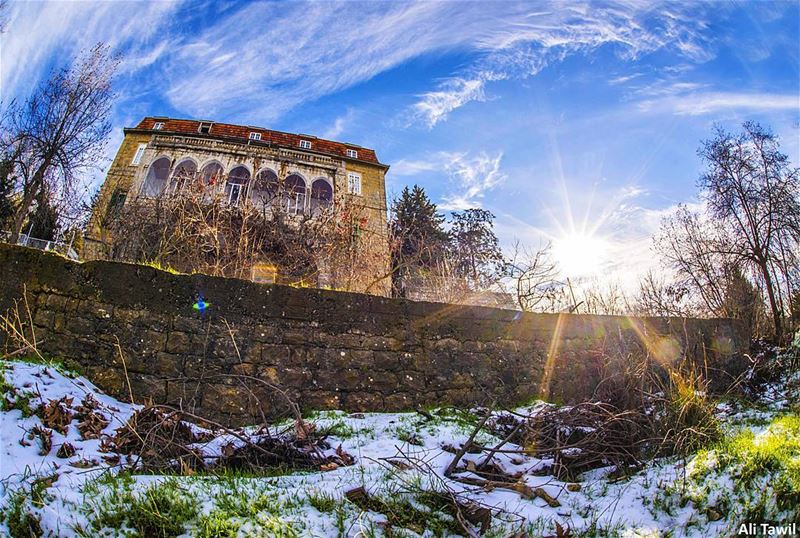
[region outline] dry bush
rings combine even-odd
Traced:
[[[170,471],[191,474],[198,470],[215,471],[240,470],[256,473],[267,473],[271,470],[302,469],[331,470],[340,466],[354,464],[354,459],[340,448],[332,455],[324,456],[321,451],[330,447],[325,440],[326,434],[317,434],[314,429],[305,424],[273,436],[266,426],[252,435],[240,430],[232,430],[210,420],[166,406],[147,406],[137,412],[110,437],[103,440],[103,451],[132,456],[129,461],[132,468],[152,472]],[[227,435],[231,440],[221,448],[221,454],[210,456],[204,453],[203,444],[212,442],[219,435]],[[197,421],[215,430],[202,430],[195,425]]]
[[[253,266],[258,262],[276,265],[281,283],[306,286],[332,287],[350,291],[374,291],[388,276],[385,225],[376,227],[368,222],[369,211],[362,201],[352,196],[343,196],[326,205],[317,206],[311,213],[293,212],[282,206],[283,192],[277,187],[271,198],[231,204],[222,195],[203,188],[184,188],[153,198],[141,196],[128,201],[110,221],[111,236],[125,239],[114,242],[108,254],[111,259],[152,263],[187,273],[197,272],[206,274],[250,279]]]
[[[646,400],[649,410],[648,416],[652,438],[646,445],[647,451],[654,456],[669,455],[688,455],[719,440],[722,434],[720,423],[714,413],[714,403],[708,396],[708,382],[694,371],[671,371],[668,380],[662,384],[661,389]]]
[[[520,452],[553,459],[553,466],[542,471],[563,478],[574,478],[586,470],[613,465],[619,473],[638,467],[643,461],[655,457],[689,454],[720,439],[722,430],[715,415],[713,403],[707,395],[708,383],[698,374],[688,368],[666,371],[654,370],[630,360],[631,367],[601,383],[595,395],[596,400],[569,406],[545,406],[526,416],[510,412],[502,413],[486,424],[489,431],[522,447]]]
[[[647,423],[642,413],[630,410],[622,411],[612,405],[601,402],[585,402],[574,406],[546,408],[524,419],[523,427],[519,427],[518,417],[511,415],[501,415],[492,425],[494,432],[504,437],[511,435],[513,442],[522,447],[527,454],[534,454],[540,457],[553,457],[553,466],[542,470],[562,479],[573,479],[586,470],[612,465],[622,468],[638,464],[642,455],[640,449],[641,441],[647,437]]]
[[[28,300],[27,288],[23,288],[23,295],[21,299],[14,301],[14,306],[0,316],[0,335],[3,347],[0,357],[5,358],[10,358],[15,356],[34,355],[41,360],[45,360],[38,349],[38,344],[34,328],[32,312]]]

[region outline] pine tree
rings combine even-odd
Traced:
[[[458,275],[468,279],[473,287],[479,289],[487,287],[501,276],[506,265],[506,261],[499,246],[499,241],[493,230],[493,222],[494,216],[490,211],[474,208],[452,213],[452,227],[450,233],[453,254],[455,258],[455,269]]]
[[[52,203],[47,196],[40,196],[37,202],[36,209],[29,218],[26,229],[30,229],[30,236],[34,238],[51,241],[55,239],[59,228],[58,218],[59,214],[57,209]]]
[[[0,230],[6,230],[10,229],[13,223],[13,217],[15,209],[12,199],[14,188],[15,178],[12,174],[13,170],[13,163],[7,159],[0,162]]]
[[[392,265],[393,285],[396,293],[402,295],[403,279],[421,269],[429,269],[435,267],[447,245],[448,235],[443,226],[445,218],[438,211],[437,207],[428,197],[423,189],[415,184],[412,189],[405,187],[399,197],[392,202],[391,210],[392,214],[390,225],[393,239],[392,244]]]

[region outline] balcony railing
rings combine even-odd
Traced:
[[[46,251],[50,251],[57,252],[64,255],[73,260],[79,260],[78,253],[72,248],[71,243],[59,241],[44,240],[32,237],[26,234],[20,234],[16,244]],[[12,234],[9,232],[0,232],[0,241],[9,243]]]
[[[253,144],[246,140],[239,143],[226,140],[220,140],[187,136],[171,135],[155,135],[154,144],[161,147],[187,147],[205,151],[214,152],[224,148],[233,151],[241,151],[243,147],[256,148],[272,148],[271,144],[265,143]],[[284,148],[277,148],[279,157],[291,160],[307,162],[313,164],[333,167],[338,166],[337,160],[327,156]]]

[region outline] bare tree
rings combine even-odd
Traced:
[[[111,126],[109,118],[114,95],[110,86],[119,61],[110,55],[107,45],[98,44],[78,57],[72,66],[55,70],[23,104],[12,103],[4,116],[0,137],[4,155],[12,160],[19,194],[13,222],[12,240],[16,241],[34,201],[48,191],[59,192],[66,200],[74,188],[80,172],[94,165],[102,155]]]
[[[638,296],[635,301],[634,311],[639,315],[652,316],[671,316],[686,317],[696,315],[688,302],[690,293],[689,288],[678,282],[668,283],[665,277],[658,275],[651,270],[640,280]]]
[[[685,288],[690,296],[699,298],[693,308],[698,312],[724,317],[725,292],[725,275],[728,268],[735,264],[735,258],[728,238],[724,231],[713,227],[710,222],[699,213],[691,211],[684,206],[680,206],[676,212],[662,221],[661,228],[655,239],[655,248],[676,273],[676,279],[672,286],[679,290]]]
[[[520,309],[531,312],[540,311],[551,311],[560,296],[565,284],[558,279],[558,268],[552,254],[552,244],[548,242],[533,251],[523,246],[517,241],[514,246],[513,252],[507,267],[508,275],[511,279],[515,296]]]
[[[778,139],[771,132],[754,122],[745,122],[740,133],[735,135],[717,128],[713,139],[704,142],[698,153],[706,162],[707,170],[700,178],[699,185],[703,190],[703,196],[708,205],[709,215],[715,225],[730,231],[732,254],[752,268],[761,281],[773,319],[775,336],[780,340],[783,334],[783,321],[787,308],[788,298],[791,294],[791,280],[786,273],[786,252],[796,252],[800,241],[800,186],[797,168],[791,168],[787,156],[779,151]]]

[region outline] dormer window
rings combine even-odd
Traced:
[[[304,140],[300,140],[299,145],[300,148],[303,149],[311,149],[312,146],[310,141]]]
[[[162,130],[164,126],[164,123],[162,122],[155,122],[154,126],[153,127],[154,130]]]
[[[201,134],[210,134],[212,123],[201,122],[197,131]]]
[[[346,152],[347,156],[351,158],[358,158],[358,152],[355,150],[351,149],[347,149]]]
[[[252,140],[260,141],[262,137],[261,133],[255,132],[250,132],[249,135],[249,139]]]

